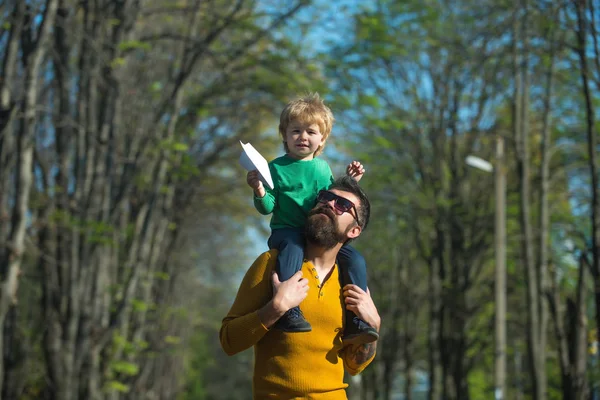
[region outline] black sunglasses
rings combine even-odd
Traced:
[[[325,190],[320,190],[317,196],[317,201],[321,203],[328,203],[333,200],[334,202],[334,208],[339,216],[345,212],[350,212],[350,210],[354,209],[354,217],[358,225],[360,225],[358,214],[355,204],[351,201],[343,197],[337,195],[329,191]]]

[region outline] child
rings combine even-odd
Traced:
[[[286,280],[300,270],[303,264],[304,230],[307,214],[315,205],[319,191],[326,190],[333,181],[331,169],[325,161],[316,158],[322,151],[333,126],[334,118],[332,113],[316,93],[288,103],[281,114],[279,128],[286,154],[270,162],[269,166],[274,185],[273,191],[263,186],[256,170],[248,172],[247,182],[254,191],[254,205],[262,215],[273,214],[270,224],[272,233],[268,241],[269,249],[278,249],[276,268],[280,281]],[[342,247],[338,256],[338,262],[341,268],[343,284],[353,283],[367,290],[366,265],[364,258],[348,244]],[[379,337],[375,329],[357,317],[350,311],[346,310],[346,321],[342,339],[344,343],[366,343],[374,341]],[[287,332],[308,332],[312,327],[304,317],[299,307],[294,307],[278,320],[274,327]],[[359,181],[364,173],[364,167],[358,162],[354,161],[346,168],[346,174]],[[319,201],[328,202],[324,198]]]

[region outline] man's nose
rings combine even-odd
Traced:
[[[335,199],[333,199],[326,202],[326,204],[327,206],[333,210],[335,210]]]

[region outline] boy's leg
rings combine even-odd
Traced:
[[[344,245],[340,250],[337,257],[341,272],[342,287],[347,284],[355,284],[365,291],[367,290],[367,283],[366,262],[360,253],[349,245]],[[345,322],[343,335],[342,339],[345,344],[350,343],[369,343],[378,339],[379,335],[376,330],[364,321],[359,318],[351,310],[345,310]]]
[[[302,268],[304,256],[304,234],[302,229],[296,228],[282,228],[274,230],[268,240],[268,245],[270,249],[278,249],[278,254],[276,264],[276,271],[281,282],[287,280]]]
[[[281,282],[289,279],[298,271],[302,268],[304,257],[304,234],[303,229],[287,228],[273,230],[268,242],[269,248],[278,250],[278,255],[275,269]],[[274,328],[289,332],[306,332],[311,331],[311,327],[304,317],[298,306],[287,311],[275,324]]]

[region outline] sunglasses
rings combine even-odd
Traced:
[[[329,191],[325,190],[320,190],[317,196],[317,201],[321,203],[328,203],[334,200],[334,208],[337,214],[341,215],[345,212],[349,212],[351,215],[350,210],[354,209],[354,214],[353,216],[358,224],[360,225],[357,210],[353,202],[343,197],[337,195]]]

